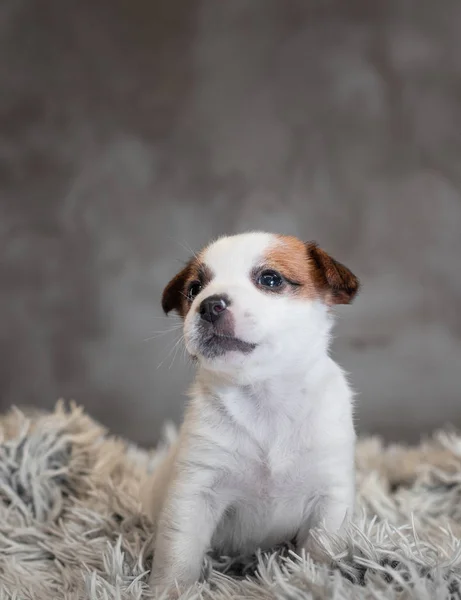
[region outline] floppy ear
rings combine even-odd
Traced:
[[[175,309],[181,316],[184,316],[185,300],[185,286],[187,278],[190,276],[191,270],[191,260],[168,284],[164,290],[162,296],[162,307],[166,315],[167,314]]]
[[[358,291],[360,286],[358,278],[346,267],[334,259],[313,242],[306,243],[307,253],[312,263],[314,270],[313,274],[315,286],[322,295],[326,303],[330,305],[339,304],[348,304],[352,302]]]

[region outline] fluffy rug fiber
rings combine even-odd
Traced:
[[[141,512],[138,499],[140,485],[162,456],[165,446],[146,452],[111,436],[79,409],[59,404],[53,414],[26,415],[15,409],[0,419],[0,598],[46,600],[61,599],[132,599],[151,598],[146,583],[152,557],[149,521]],[[272,554],[232,560],[222,557],[209,557],[203,566],[206,583],[187,591],[182,598],[325,599],[453,599],[461,597],[461,436],[447,431],[414,448],[384,447],[378,439],[362,439],[357,448],[357,477],[358,505],[355,523],[341,539],[318,538],[323,560],[296,556],[290,547],[276,548]]]

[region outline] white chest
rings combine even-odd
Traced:
[[[306,476],[306,469],[299,457],[288,453],[284,457],[272,462],[268,457],[260,459],[248,459],[242,467],[242,471],[229,482],[232,488],[230,492],[230,506],[216,534],[215,545],[225,551],[232,553],[236,551],[252,552],[257,548],[269,548],[274,545],[294,538],[304,518],[307,509],[315,494],[315,488],[310,485],[312,478]]]
[[[325,491],[325,483],[342,471],[342,462],[348,462],[350,453],[344,451],[352,444],[349,396],[333,393],[327,397],[310,393],[304,386],[287,390],[261,390],[261,394],[237,394],[234,389],[228,396],[220,395],[228,416],[226,420],[220,415],[213,437],[224,451],[227,477],[220,481],[228,500],[228,508],[213,538],[213,545],[225,553],[252,552],[258,547],[263,549],[294,538],[319,498]]]
[[[234,470],[228,481],[229,508],[215,535],[214,546],[225,552],[252,552],[257,548],[268,548],[274,545],[294,538],[316,493],[316,486],[311,484],[319,479],[315,476],[316,464],[310,460],[311,452],[307,443],[302,444],[297,440],[280,437],[273,438],[273,444],[266,447],[252,440],[247,440],[246,444],[242,444],[240,450],[239,468]]]

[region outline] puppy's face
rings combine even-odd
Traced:
[[[296,238],[265,233],[248,233],[221,238],[207,247],[186,265],[167,286],[163,293],[162,306],[166,313],[175,310],[184,318],[185,341],[188,352],[208,368],[229,372],[257,367],[272,371],[283,362],[294,361],[310,352],[328,335],[330,324],[328,306],[350,303],[358,291],[358,280],[349,270],[312,243],[304,243]]]

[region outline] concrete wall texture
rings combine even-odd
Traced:
[[[210,0],[3,0],[0,9],[0,409],[16,404],[51,407],[58,397],[74,398],[111,429],[145,444],[155,441],[165,418],[179,419],[192,369],[175,345],[178,330],[143,341],[177,322],[162,317],[159,300],[164,285],[191,251],[221,233],[263,228],[315,240],[361,277],[364,291],[354,305],[341,310],[333,350],[358,391],[358,430],[409,440],[448,421],[461,426],[461,5],[459,1],[407,0],[233,0],[227,3]]]

